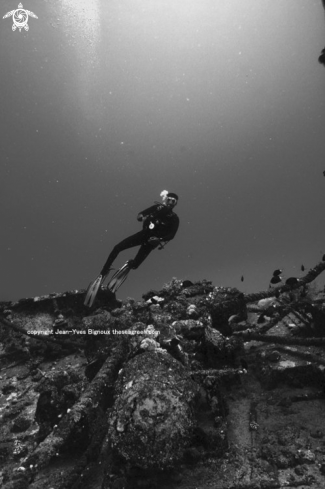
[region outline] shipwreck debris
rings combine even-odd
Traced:
[[[110,434],[113,447],[125,460],[130,466],[138,466],[144,469],[164,469],[172,467],[182,458],[184,449],[189,445],[195,425],[195,401],[199,387],[191,378],[186,368],[169,354],[154,351],[150,351],[139,355],[128,362],[120,373],[116,388],[116,398],[110,420]]]

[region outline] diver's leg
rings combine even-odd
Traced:
[[[141,231],[123,240],[114,247],[112,251],[108,257],[104,266],[101,271],[101,275],[104,276],[107,274],[112,264],[120,252],[126,249],[141,245],[144,240],[144,233],[145,232]]]
[[[129,264],[131,269],[137,269],[140,265],[147,257],[151,252],[151,251],[157,247],[159,243],[151,244],[150,245],[147,241],[141,245],[141,246],[137,254],[133,260],[129,260]]]

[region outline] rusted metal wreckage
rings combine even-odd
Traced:
[[[150,291],[141,302],[130,300],[121,303],[103,289],[98,295],[98,310],[91,314],[82,306],[83,292],[76,291],[2,304],[0,321],[3,352],[0,356],[4,371],[16,365],[23,366],[29,383],[22,380],[13,407],[8,400],[5,408],[16,413],[11,417],[5,415],[1,435],[4,445],[2,476],[3,488],[39,488],[51,468],[56,488],[85,487],[86,478],[95,470],[102,489],[113,487],[116,480],[122,481],[118,487],[132,487],[134,471],[149,477],[174,468],[185,461],[200,459],[194,450],[198,444],[206,456],[222,456],[229,448],[227,421],[228,410],[223,391],[231,386],[240,386],[247,369],[247,342],[277,345],[277,350],[283,348],[293,356],[308,359],[307,377],[322,383],[324,358],[307,350],[308,346],[324,347],[324,329],[323,301],[316,303],[306,296],[306,288],[325,268],[325,262],[320,262],[293,286],[284,285],[259,293],[246,295],[233,288],[216,287],[206,281],[190,284],[174,279],[160,291]],[[248,318],[262,312],[256,303],[262,299],[275,298],[265,325]],[[51,357],[58,363],[68,354],[85,360],[76,366],[53,367],[44,372],[39,366],[51,363]],[[78,457],[59,477],[54,462],[72,451],[78,452]],[[279,352],[272,351],[261,356],[261,374],[271,386],[280,370],[270,372],[263,362],[269,354],[275,360]],[[276,326],[290,316],[290,327],[286,334],[273,332]],[[34,419],[27,421],[28,406],[34,406]],[[11,456],[8,447],[18,439],[15,453]],[[7,383],[1,388],[6,394],[13,392]],[[279,487],[272,479],[262,487]],[[306,346],[306,352],[287,347]],[[256,424],[251,413],[250,426]],[[33,422],[38,429],[30,432]],[[21,428],[26,421],[27,431]],[[202,412],[206,418],[202,424]],[[47,328],[47,334],[40,333]]]

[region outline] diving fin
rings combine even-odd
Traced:
[[[99,289],[102,283],[105,281],[106,275],[102,276],[103,275],[99,275],[94,281],[89,284],[86,294],[84,305],[90,307],[92,306],[94,302]]]
[[[131,269],[131,268],[130,264],[131,260],[125,263],[120,269],[116,271],[109,283],[107,287],[112,293],[115,293],[125,281]]]

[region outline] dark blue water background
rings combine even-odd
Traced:
[[[118,241],[139,230],[136,214],[157,200],[163,188],[179,194],[178,214],[182,222],[177,237],[162,251],[155,251],[139,269],[133,272],[118,293],[120,299],[129,296],[139,299],[149,288],[159,289],[173,277],[194,280],[206,278],[216,285],[235,286],[246,292],[267,289],[272,270],[283,267],[286,276],[300,276],[302,262],[307,269],[318,263],[325,252],[324,202],[325,198],[325,136],[325,69],[316,62],[325,41],[324,15],[320,0],[87,0],[23,1],[24,7],[37,15],[38,19],[29,17],[29,31],[12,31],[12,18],[1,19],[6,12],[17,8],[17,2],[6,0],[0,4],[0,86],[1,102],[0,205],[1,223],[0,257],[1,263],[0,300],[15,300],[23,297],[84,288],[99,272],[110,250]],[[121,254],[115,264],[119,266],[135,255],[136,249]]]

